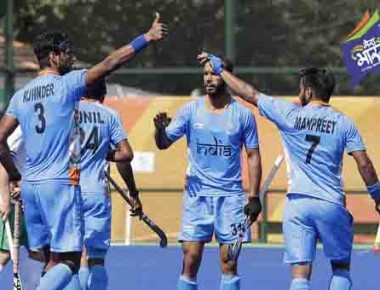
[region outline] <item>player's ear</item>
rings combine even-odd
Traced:
[[[56,66],[58,62],[57,58],[57,54],[52,51],[52,52],[49,53],[48,58],[48,63],[51,68],[53,65]]]

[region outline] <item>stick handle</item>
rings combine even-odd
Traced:
[[[259,196],[262,203],[265,195],[268,190],[271,183],[281,165],[284,159],[284,157],[283,155],[279,155],[276,159],[274,164],[265,181],[263,186],[260,191]]]
[[[10,253],[12,261],[14,261],[14,247],[12,234],[10,224],[9,219],[8,217],[5,221],[5,228],[7,237],[10,250]]]
[[[119,193],[126,202],[131,206],[132,206],[132,203],[129,197],[125,194],[124,190],[120,187],[110,175],[107,171],[104,171],[106,177],[112,185]]]
[[[21,207],[21,202],[16,200],[15,205],[15,210],[14,229],[14,253],[13,268],[13,272],[18,274],[19,270],[19,258],[20,238],[21,234],[20,229],[21,218],[22,214]]]

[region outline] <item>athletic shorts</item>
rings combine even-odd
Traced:
[[[84,242],[88,258],[104,258],[110,246],[111,232],[111,198],[103,193],[82,193],[85,226],[84,237]]]
[[[183,199],[183,205],[182,226],[179,241],[211,242],[214,233],[217,241],[221,244],[231,244],[235,242],[240,229],[243,225],[245,220],[244,207],[247,201],[244,193],[232,196],[221,196],[217,197],[207,196],[194,196],[185,192]],[[250,228],[245,232],[244,242],[249,242],[251,238]]]
[[[83,247],[83,233],[84,229],[82,207],[82,200],[79,186],[65,184],[49,183],[35,183],[23,182],[21,191],[24,204],[26,226],[29,240],[30,249],[36,251],[49,245],[52,252],[81,252]]]
[[[305,262],[312,262],[315,257],[317,240],[321,241],[326,257],[332,261],[338,262],[349,263],[351,255],[353,240],[353,219],[350,213],[341,205],[308,196],[293,194],[288,194],[284,211],[283,224],[283,231],[285,251],[284,262],[289,264]]]
[[[0,250],[9,251],[9,245],[6,233],[5,224],[5,223],[1,218],[0,220]],[[21,246],[25,246],[27,248],[29,247],[28,242],[25,224],[23,216],[22,216],[20,224],[20,244]],[[12,209],[9,218],[11,230],[13,236],[14,224],[14,205],[12,205]]]

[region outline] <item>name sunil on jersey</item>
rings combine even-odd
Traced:
[[[79,123],[82,124],[82,123],[89,124],[104,124],[105,122],[103,118],[102,120],[102,116],[100,112],[98,111],[85,111],[79,110]]]

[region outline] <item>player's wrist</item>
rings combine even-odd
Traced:
[[[259,199],[259,195],[254,193],[253,194],[249,194],[247,197],[249,202],[250,201],[254,201],[258,199]]]
[[[130,44],[134,50],[135,53],[138,53],[148,46],[149,43],[152,39],[149,34],[150,33],[146,33],[146,34],[141,35],[137,37],[133,40],[132,40]]]
[[[367,187],[367,190],[371,196],[375,201],[379,201],[380,199],[380,182],[378,182],[372,185],[368,185]]]
[[[136,189],[132,190],[131,191],[130,189],[129,194],[132,198],[138,198],[139,196],[139,191]]]

